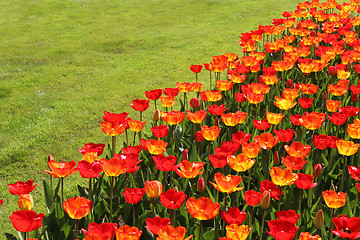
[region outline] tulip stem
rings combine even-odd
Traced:
[[[112,221],[112,217],[113,201],[113,194],[114,180],[114,176],[110,176],[111,185],[110,200],[110,222]]]
[[[76,219],[75,228],[75,238],[77,239],[78,238],[79,228],[79,219]]]
[[[63,191],[64,193],[63,188],[63,177],[60,178],[61,186],[61,205],[64,201],[64,196]]]
[[[280,211],[281,203],[282,190],[282,186],[279,187],[280,189],[279,201],[278,208],[278,213]]]
[[[24,232],[24,240],[28,239],[27,238],[27,232]]]
[[[331,235],[331,230],[330,230],[332,226],[332,220],[334,215],[335,209],[333,208],[331,208],[330,215],[330,223],[328,227],[330,236],[329,239],[330,240],[332,239],[333,235],[332,233]]]
[[[133,222],[133,226],[135,226],[135,206],[136,205],[132,204],[132,208]]]
[[[153,219],[155,216],[155,198],[152,198],[152,205]]]
[[[299,205],[298,210],[300,214],[301,212],[301,206],[302,194],[303,190],[301,188],[300,190],[299,201]],[[301,218],[301,215],[300,216]]]
[[[175,209],[171,209],[170,212],[170,221],[173,227],[175,227],[176,223],[175,225]]]
[[[251,206],[250,211],[249,225],[250,229],[252,226],[253,212],[253,206]],[[249,235],[249,239],[252,239],[252,232],[250,231]]]
[[[136,132],[134,132],[133,142],[133,146],[135,146],[136,136]]]
[[[186,92],[184,92],[184,112],[186,112]]]
[[[248,179],[247,190],[250,190],[251,174],[252,168],[250,168],[249,171]]]
[[[342,172],[340,184],[340,191],[343,191],[343,187],[345,178],[345,173],[346,161],[346,157],[347,156],[343,155],[343,163]]]
[[[198,240],[199,240],[201,239],[202,229],[203,224],[201,219],[200,221],[199,232],[199,236]],[[216,230],[216,229],[215,228],[215,230]]]
[[[262,236],[264,227],[265,214],[265,210],[263,208],[262,212],[261,223],[260,233],[260,237],[259,240],[262,240]]]
[[[112,156],[110,157],[113,157],[115,152],[116,144],[116,136],[112,136],[112,150],[111,148],[112,151],[111,152]]]
[[[88,196],[89,200],[93,201],[92,200],[92,189],[91,191],[92,187],[92,178],[89,178],[89,185]]]

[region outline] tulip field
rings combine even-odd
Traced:
[[[31,179],[9,182],[7,186],[8,193],[17,197],[17,207],[8,218],[17,234],[7,233],[2,237],[11,240],[70,240],[74,239],[95,240],[131,240],[142,239],[173,240],[194,239],[199,240],[222,239],[242,240],[247,239],[305,240],[360,239],[360,208],[359,204],[360,182],[360,117],[360,98],[360,0],[351,0],[347,2],[313,0],[299,3],[295,9],[289,9],[273,19],[270,25],[261,25],[247,32],[239,33],[240,52],[229,52],[208,57],[209,61],[191,64],[187,67],[191,79],[173,82],[173,86],[161,88],[149,83],[140,98],[130,100],[127,107],[115,112],[104,109],[98,129],[102,131],[105,142],[93,142],[79,143],[77,160],[59,161],[51,154],[47,156],[47,167],[42,170],[46,177],[38,183]],[[42,190],[46,211],[35,212],[32,191]],[[76,175],[82,176],[73,193],[66,193],[69,177]],[[7,203],[5,198],[0,200],[0,205]]]

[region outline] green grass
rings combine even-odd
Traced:
[[[12,227],[8,216],[17,209],[17,197],[9,194],[7,184],[22,180],[34,179],[38,186],[33,193],[36,213],[45,211],[43,200],[41,181],[46,175],[43,171],[46,167],[47,156],[51,153],[56,161],[81,160],[81,155],[76,150],[88,142],[99,142],[108,143],[110,139],[101,131],[100,124],[104,110],[120,113],[126,111],[135,119],[139,116],[129,105],[134,98],[145,98],[144,91],[156,88],[174,87],[176,82],[190,82],[194,80],[194,75],[189,69],[190,64],[200,64],[211,61],[213,55],[219,55],[228,52],[240,54],[240,47],[237,42],[241,33],[257,29],[259,25],[270,25],[272,18],[282,18],[281,13],[286,10],[291,11],[295,9],[297,2],[293,0],[268,0],[264,1],[246,0],[206,0],[202,1],[178,0],[121,1],[115,0],[102,1],[96,0],[40,0],[36,1],[14,0],[0,1],[0,39],[0,197],[6,200],[0,208],[0,236],[5,232],[17,233]],[[67,187],[66,196],[72,196],[78,177],[72,176],[64,180]],[[202,73],[199,79],[206,81],[207,74]],[[147,116],[153,115],[148,111]]]

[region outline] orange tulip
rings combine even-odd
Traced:
[[[181,177],[186,178],[193,178],[203,173],[203,171],[201,171],[202,167],[206,164],[202,162],[195,162],[191,163],[190,161],[186,160],[182,160],[177,166],[177,168],[173,170]]]
[[[219,172],[214,174],[214,179],[216,183],[216,184],[210,181],[209,182],[219,191],[225,193],[230,193],[244,189],[244,187],[236,187],[241,183],[242,179],[241,176],[237,176],[229,175],[225,176],[221,173]]]
[[[77,197],[73,198],[70,198],[63,202],[63,207],[64,211],[68,214],[70,218],[75,219],[80,219],[88,215],[90,212],[93,205],[93,202],[83,197]]]
[[[226,126],[235,126],[236,124],[240,124],[244,123],[248,113],[244,112],[237,111],[236,113],[232,113],[224,114],[221,115],[221,119]]]
[[[185,112],[176,111],[172,111],[170,112],[162,112],[161,115],[162,120],[169,124],[170,125],[175,125],[181,123],[185,118]]]
[[[329,208],[339,208],[345,205],[346,201],[346,196],[347,194],[342,192],[336,193],[335,191],[331,190],[326,190],[328,191],[323,191],[322,194],[324,200],[326,204]]]
[[[250,226],[245,225],[241,225],[239,226],[235,224],[231,224],[226,226],[226,235],[228,239],[237,240],[246,240],[251,230],[252,229],[248,227]]]
[[[50,174],[56,178],[59,178],[66,177],[76,172],[77,171],[76,167],[76,163],[75,161],[65,162],[57,162],[53,160],[49,160],[51,161],[48,161],[48,165],[51,170],[51,171],[45,170],[43,171],[49,174]]]
[[[247,101],[252,104],[256,104],[260,103],[264,100],[265,96],[262,94],[258,94],[251,92],[250,92],[245,95],[247,96],[245,96]]]
[[[336,146],[338,150],[339,154],[347,156],[355,155],[353,154],[357,153],[358,149],[360,145],[360,144],[355,144],[355,143],[351,141],[346,141],[341,139],[337,141],[336,142]]]
[[[260,83],[256,83],[252,82],[252,83],[248,85],[249,87],[252,91],[253,92],[257,94],[265,94],[269,93],[270,89],[271,88],[266,85],[267,84]]]
[[[112,136],[116,136],[122,134],[126,129],[126,124],[121,123],[117,122],[101,122],[101,127],[103,132],[108,135]]]
[[[165,152],[166,151],[166,147],[168,144],[169,143],[162,141],[164,140],[158,139],[160,140],[151,139],[149,140],[148,140],[146,145],[150,154],[155,155],[161,154]]]
[[[348,88],[338,84],[334,85],[329,83],[328,88],[329,93],[335,96],[342,96],[346,94],[348,90]]]
[[[256,158],[258,155],[261,149],[261,147],[258,143],[254,142],[249,142],[251,143],[243,143],[241,147],[243,153],[249,157],[250,158]]]
[[[274,105],[278,107],[279,109],[284,110],[288,110],[293,107],[298,103],[296,102],[294,102],[293,99],[281,98],[280,98],[276,96],[275,97]]]
[[[219,80],[217,81],[216,82],[216,87],[221,91],[227,91],[231,90],[234,84],[233,82],[225,80]]]
[[[240,59],[241,61],[244,65],[249,67],[258,64],[259,61],[255,58],[257,57],[249,56],[244,56]]]
[[[206,125],[205,125],[201,127],[201,132],[204,138],[208,141],[212,141],[216,140],[220,133],[221,130],[222,129],[216,126],[207,127]]]
[[[29,194],[22,194],[17,202],[18,204],[19,209],[23,211],[29,210],[33,210],[32,209],[34,205],[32,196]]]
[[[259,144],[261,148],[267,150],[267,149],[271,149],[278,144],[279,140],[276,136],[275,138],[271,133],[264,133],[259,136],[255,136],[255,137],[254,141]]]
[[[286,88],[284,89],[283,90],[282,95],[282,99],[288,99],[294,101],[299,95],[299,90],[296,88]]]
[[[294,184],[294,182],[297,178],[297,174],[293,173],[291,169],[287,168],[284,170],[278,167],[274,167],[270,169],[270,174],[272,182],[277,185],[281,186],[290,185]]]
[[[282,160],[286,168],[289,168],[293,170],[302,170],[303,166],[308,162],[301,157],[287,156],[284,158],[282,158]]]
[[[216,202],[214,204],[210,198],[200,197],[197,201],[195,198],[191,197],[187,200],[186,204],[186,208],[190,215],[195,218],[199,220],[209,220],[215,218],[218,214],[220,210],[220,204]]]
[[[175,103],[175,97],[171,96],[161,96],[160,99],[163,107],[166,108],[172,107]]]
[[[193,91],[193,84],[191,83],[186,82],[182,83],[176,82],[176,86],[179,90],[181,92],[185,93]]]
[[[299,240],[322,240],[322,238],[318,235],[312,235],[311,233],[307,232],[301,232],[299,238]]]
[[[329,112],[337,112],[341,104],[341,102],[340,101],[332,100],[328,100],[327,98],[326,103],[326,107]]]
[[[279,78],[275,75],[262,75],[262,82],[263,82],[268,85],[273,85],[279,81]]]
[[[272,67],[277,71],[279,72],[286,71],[292,68],[293,68],[294,64],[294,63],[287,61],[273,61],[272,63]]]
[[[311,95],[312,94],[318,93],[317,92],[319,88],[319,86],[318,85],[310,84],[300,84],[300,89],[303,93]]]
[[[146,122],[138,120],[134,120],[130,119],[128,122],[129,127],[131,131],[136,132],[140,132],[143,128]]]
[[[236,156],[231,155],[227,157],[228,163],[228,165],[234,170],[238,172],[244,172],[251,168],[254,165],[255,161],[243,153],[241,153]]]
[[[167,226],[161,228],[158,232],[158,238],[157,236],[156,240],[188,240],[192,238],[194,236],[192,235],[187,238],[185,238],[186,228],[182,226],[179,226],[176,228],[171,225],[167,225]]]
[[[193,113],[191,111],[187,110],[187,113],[186,118],[190,121],[197,124],[201,123],[205,120],[207,112],[205,110],[201,110]]]
[[[204,88],[204,85],[202,83],[198,82],[194,82],[193,85],[193,91],[199,93],[197,92],[201,92]]]
[[[347,132],[350,137],[354,139],[360,139],[360,124],[359,120],[355,119],[353,124],[348,124],[347,128]]]
[[[111,176],[114,177],[118,176],[127,172],[126,158],[123,158],[118,155],[119,154],[114,154],[114,157],[108,160],[106,159],[101,159],[100,162],[104,172],[107,176]]]
[[[120,226],[115,232],[116,236],[116,240],[139,240],[142,233],[143,232],[136,227],[131,227],[128,225],[123,225],[125,226]]]
[[[145,183],[144,188],[144,190],[148,197],[153,199],[159,197],[163,190],[163,188],[162,184],[158,181],[157,180],[151,181],[147,180]]]
[[[307,129],[312,130],[319,129],[325,121],[326,115],[325,113],[312,112],[310,113],[305,113],[299,120],[302,126],[306,128]]]
[[[200,97],[201,97],[203,101],[207,101],[214,102],[218,101],[222,99],[222,95],[220,90],[207,90],[209,91],[204,91],[200,93]]]
[[[309,145],[305,145],[305,147],[302,143],[298,142],[293,142],[290,146],[286,145],[284,145],[284,147],[287,153],[291,156],[297,157],[301,157],[305,159],[308,154],[309,154],[311,150],[311,146]]]
[[[279,124],[282,120],[284,116],[285,115],[281,114],[271,113],[266,111],[266,117],[269,123],[275,125]]]

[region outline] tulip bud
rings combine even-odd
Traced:
[[[271,198],[270,193],[269,191],[265,191],[263,195],[263,197],[261,201],[260,202],[260,207],[264,210],[266,210],[268,207],[269,209],[270,203]]]
[[[17,203],[18,203],[19,209],[23,211],[30,210],[32,210],[33,206],[34,205],[32,196],[29,194],[25,194],[21,195]]]
[[[203,101],[200,106],[200,110],[205,110],[206,106],[205,107],[205,102]]]
[[[200,104],[200,102],[199,98],[192,98],[190,101],[190,106],[195,109],[199,108]]]
[[[329,66],[328,68],[329,72],[329,76],[330,75],[332,76],[336,74],[336,67],[334,66]]]
[[[290,79],[288,79],[286,84],[286,88],[291,88],[293,84],[293,81]]]
[[[198,183],[197,184],[197,188],[199,192],[203,192],[205,189],[205,182],[203,177],[199,177]]]
[[[149,196],[148,197],[153,199],[159,197],[163,190],[162,184],[158,181],[157,180],[151,181],[147,180],[145,183],[144,188],[145,193]]]
[[[316,32],[315,31],[311,31],[310,34],[311,37],[315,37],[316,36]]]
[[[156,121],[156,122],[160,120],[161,114],[159,109],[156,109],[154,115],[154,121]]]
[[[315,165],[313,169],[313,175],[315,178],[320,176],[322,171],[322,165],[319,163]]]
[[[215,118],[214,126],[220,127],[219,126],[219,119],[217,118]]]
[[[321,229],[324,225],[324,216],[322,210],[320,209],[317,213],[314,220],[314,224],[317,229]]]
[[[188,160],[188,150],[186,149],[185,148],[182,154],[182,160]]]
[[[51,154],[49,154],[48,159],[48,161],[53,161],[54,160]]]
[[[336,191],[336,189],[333,183],[332,185],[331,183],[330,190]]]
[[[278,151],[275,151],[273,158],[274,165],[278,165],[280,163]]]
[[[195,141],[198,142],[203,142],[204,140],[204,138],[201,131],[197,131],[195,134]]]
[[[323,94],[322,98],[325,102],[326,101],[328,96],[327,91],[324,91]]]
[[[356,94],[352,94],[351,97],[351,99],[353,103],[357,103],[358,101],[358,95]]]

